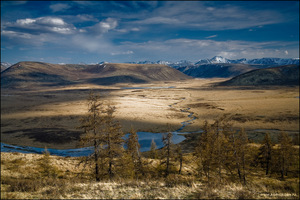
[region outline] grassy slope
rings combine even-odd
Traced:
[[[54,156],[50,156],[50,160],[54,175],[46,176],[42,174],[43,169],[40,164],[43,155],[31,154],[7,153],[1,153],[1,199],[5,198],[12,199],[39,198],[52,198],[57,199],[61,198],[72,199],[108,199],[112,198],[117,199],[133,199],[137,198],[142,199],[155,199],[159,198],[166,199],[182,199],[186,198],[191,199],[217,199],[215,198],[227,199],[298,199],[299,195],[299,179],[295,178],[287,178],[283,181],[274,176],[265,176],[262,170],[257,170],[253,173],[247,176],[248,183],[246,187],[236,182],[229,179],[217,180],[208,185],[204,177],[200,178],[195,176],[195,169],[192,154],[186,154],[182,175],[171,174],[167,179],[161,177],[153,178],[145,177],[138,180],[119,178],[97,182],[93,180],[88,169],[82,171],[82,164],[78,168],[79,158],[66,158]],[[155,169],[157,165],[158,160],[147,159],[149,169]]]
[[[221,85],[232,86],[251,86],[272,85],[299,85],[299,65],[285,65],[287,66],[282,66],[271,68],[254,70],[240,75],[222,83],[221,84]]]

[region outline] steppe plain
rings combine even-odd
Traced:
[[[280,129],[292,134],[299,134],[299,86],[289,87],[282,86],[258,87],[235,87],[215,86],[215,84],[228,79],[214,78],[216,79],[191,79],[179,81],[160,81],[143,84],[130,84],[120,83],[113,85],[100,85],[88,83],[66,86],[48,87],[44,86],[17,90],[1,89],[1,141],[9,144],[64,149],[77,147],[80,134],[80,130],[76,129],[79,124],[80,117],[87,113],[87,99],[89,92],[93,90],[100,95],[104,101],[116,106],[116,119],[120,121],[124,132],[128,132],[131,125],[138,131],[157,132],[166,132],[169,123],[173,131],[181,127],[181,122],[189,120],[188,113],[181,110],[189,108],[196,120],[182,130],[184,132],[198,131],[206,120],[211,122],[225,115],[230,118],[235,128],[245,128],[249,137],[260,142],[262,135],[257,134],[258,130],[273,132],[274,136]]]

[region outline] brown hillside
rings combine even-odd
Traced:
[[[109,63],[111,64],[106,64],[90,66],[83,70],[84,72],[101,75],[101,77],[109,77],[128,76],[143,80],[148,82],[151,81],[177,80],[184,80],[189,78],[188,76],[166,65],[152,64],[129,64],[113,63]]]
[[[112,85],[118,83],[145,83],[155,81],[183,80],[191,78],[177,70],[165,65],[132,64],[117,64],[87,65],[76,65],[72,64],[62,65],[37,62],[20,62],[1,73],[1,87],[15,87],[13,88],[22,87],[45,86],[53,86],[68,85],[80,83],[91,83],[101,85]]]
[[[283,66],[263,69],[259,69],[248,72],[235,77],[227,81],[221,83],[220,85],[231,86],[252,86],[279,85],[299,85],[299,65],[285,65]]]

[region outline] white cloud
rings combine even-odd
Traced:
[[[38,18],[33,18],[19,19],[14,23],[5,23],[3,26],[3,30],[7,31],[12,30],[21,34],[38,35],[44,33],[50,33],[67,34],[71,34],[75,32],[76,28],[71,24],[66,23],[63,19],[56,17],[40,17]]]
[[[141,24],[177,24],[181,22],[179,20],[175,18],[162,17],[158,17],[154,16],[156,17],[146,18],[147,19],[137,21],[136,23]]]
[[[293,42],[257,42],[245,41],[233,40],[225,41],[203,40],[197,40],[181,38],[182,39],[176,39],[168,40],[161,42],[150,41],[141,43],[125,42],[120,45],[119,48],[126,49],[132,49],[135,53],[136,56],[149,55],[149,60],[151,56],[158,60],[160,59],[171,60],[179,60],[183,59],[190,60],[195,60],[205,58],[210,58],[216,55],[220,55],[230,59],[247,58],[275,57],[285,57],[285,50],[279,48],[282,46],[289,46],[293,52],[294,57],[300,52],[297,49],[297,43]],[[274,46],[278,46],[279,51],[274,50]]]
[[[129,50],[128,51],[122,52],[114,52],[110,54],[114,56],[117,55],[127,55],[135,53],[134,52]]]
[[[284,52],[287,56],[289,53],[286,49]]]
[[[228,30],[245,29],[253,27],[262,27],[263,25],[274,24],[281,22],[284,20],[280,12],[269,10],[250,9],[235,5],[229,4],[224,4],[220,6],[216,3],[212,7],[209,3],[198,1],[190,1],[186,2],[176,1],[165,1],[163,6],[153,9],[151,12],[137,13],[128,17],[133,19],[133,24],[167,24],[175,26],[180,26],[197,28],[201,30]],[[124,13],[124,17],[126,17]]]
[[[50,5],[50,9],[54,12],[64,11],[65,10],[70,8],[71,6],[67,4],[59,3],[57,4]]]
[[[31,34],[25,33],[21,33],[13,31],[10,31],[2,30],[1,33],[2,36],[6,36],[10,38],[18,38],[29,39],[31,38]]]
[[[35,22],[38,24],[48,25],[53,26],[62,26],[66,25],[66,24],[63,19],[55,17],[39,17],[41,18],[37,18]]]
[[[89,28],[92,30],[97,33],[104,33],[108,32],[108,31],[116,28],[118,24],[117,20],[112,18],[108,18],[104,20]]]
[[[16,21],[18,25],[19,24],[24,25],[31,24],[37,21],[34,19],[27,18],[25,19],[20,19]]]
[[[219,35],[213,35],[205,37],[206,39],[213,38],[217,37]]]
[[[95,22],[99,21],[93,16],[88,14],[79,14],[75,16],[77,17],[75,18],[79,19],[77,21],[81,22],[92,21],[97,21]],[[74,16],[70,16],[73,18],[74,18]]]

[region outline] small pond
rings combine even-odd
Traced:
[[[149,151],[151,146],[152,140],[154,140],[158,149],[164,146],[162,141],[163,135],[168,133],[163,133],[141,132],[137,132],[141,149],[140,147],[141,152]],[[67,149],[47,149],[49,153],[53,155],[74,157],[85,156],[90,155],[93,151],[93,147],[85,147],[87,148]],[[192,123],[197,117],[193,116],[194,113],[190,111],[190,107],[185,109],[181,109],[181,113],[182,112],[188,113],[189,120],[181,122],[182,126],[177,130],[173,132],[172,143],[177,144],[185,140],[184,134],[188,134],[191,132],[182,132],[183,128]],[[1,143],[1,152],[8,152],[31,153],[35,153],[42,154],[45,150],[44,148],[40,148],[25,146],[17,146]],[[169,87],[138,87],[122,88],[125,89],[151,89],[170,88],[174,88],[174,85]],[[170,104],[169,107],[172,107],[178,103]],[[125,140],[128,136],[127,133],[124,138]],[[181,99],[184,100],[185,98]]]
[[[165,133],[161,133],[141,132],[137,132],[139,139],[139,141],[141,148],[140,147],[141,152],[149,151],[150,149],[152,140],[154,140],[156,144],[158,149],[163,147],[162,138]],[[91,154],[93,150],[93,147],[85,147],[87,148],[67,149],[50,149],[52,148],[47,149],[50,154],[52,155],[65,156],[76,157],[83,156],[87,156]],[[18,146],[1,143],[1,152],[9,152],[30,153],[34,153],[41,154],[45,152],[44,148],[31,147],[27,146]],[[182,142],[185,138],[183,135],[179,135],[178,132],[173,132],[172,142],[175,144]],[[124,139],[128,138],[128,134],[126,134]],[[179,133],[182,134],[186,134],[184,133]]]

